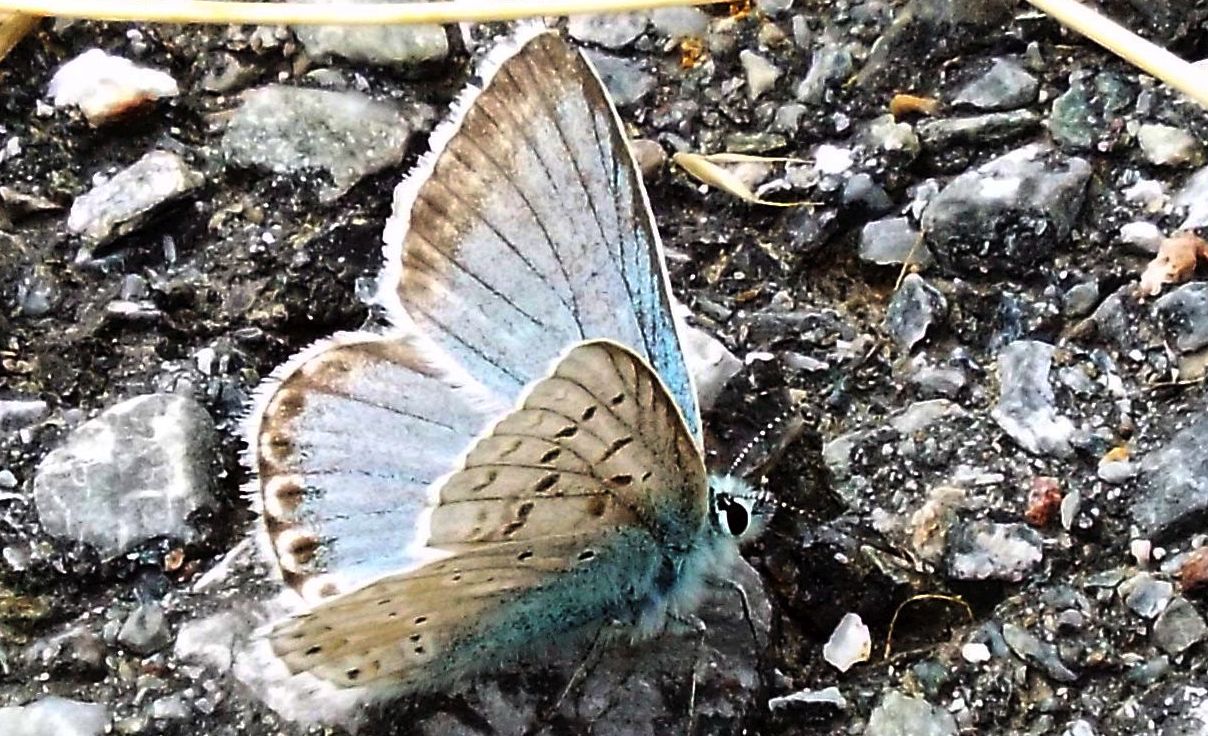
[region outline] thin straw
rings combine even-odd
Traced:
[[[713,4],[724,0],[504,0],[443,0],[435,2],[365,3],[236,2],[212,0],[0,0],[0,12],[8,10],[39,16],[101,20],[176,23],[329,25],[431,24],[479,21],[502,21],[533,17],[628,11],[676,6]]]
[[[1154,43],[1144,39],[1108,18],[1074,0],[1028,0],[1029,3],[1065,25],[1092,40],[1208,108],[1208,72],[1193,65]]]
[[[38,16],[33,16],[20,13],[6,14],[0,11],[0,59],[4,58],[42,19]]]

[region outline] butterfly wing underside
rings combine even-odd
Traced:
[[[294,672],[307,671],[342,686],[356,686],[386,678],[406,689],[428,688],[610,620],[633,620],[658,587],[669,552],[691,544],[705,522],[707,495],[704,464],[673,399],[643,359],[618,344],[595,340],[577,346],[468,452],[462,467],[445,481],[430,517],[429,545],[445,557],[406,573],[387,575],[355,591],[323,601],[309,612],[280,624],[271,635],[272,648]]]
[[[429,504],[428,487],[451,469],[462,451],[492,418],[488,408],[473,400],[470,389],[425,357],[430,354],[410,339],[344,333],[303,353],[282,369],[254,418],[251,436],[258,481],[254,495],[262,514],[269,557],[275,561],[286,583],[312,600],[427,561],[431,552],[415,523]]]
[[[661,246],[644,187],[613,105],[592,66],[554,33],[542,33],[519,43],[510,55],[488,66],[482,92],[464,97],[454,118],[432,134],[433,150],[396,193],[397,220],[388,229],[388,256],[379,296],[398,324],[416,326],[448,352],[479,381],[502,397],[516,397],[524,386],[544,375],[550,363],[569,345],[586,339],[607,338],[631,347],[654,367],[681,409],[692,435],[700,442],[701,428],[695,388],[686,368],[672,311]]]

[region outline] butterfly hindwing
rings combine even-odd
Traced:
[[[435,340],[484,385],[505,397],[514,397],[571,344],[584,339],[607,338],[630,346],[653,366],[680,407],[693,437],[700,439],[700,419],[694,387],[686,369],[674,320],[659,241],[643,185],[612,103],[591,65],[554,33],[543,33],[526,40],[485,74],[485,89],[461,102],[461,114],[432,134],[433,150],[395,196],[405,232],[389,253],[379,298],[402,326],[414,325]]]
[[[289,585],[313,600],[321,588],[348,589],[387,572],[408,568],[425,560],[415,554],[425,532],[414,524],[429,504],[427,488],[449,470],[464,447],[490,422],[490,410],[470,399],[469,388],[454,389],[457,384],[449,372],[433,363],[415,340],[362,334],[345,335],[306,351],[279,372],[280,377],[253,418],[251,433],[258,481],[256,499],[263,513],[269,551]]]
[[[446,479],[431,515],[429,544],[446,557],[407,572],[385,576],[361,588],[318,604],[310,612],[281,624],[272,634],[273,648],[294,672],[308,671],[345,687],[387,677],[407,689],[433,686],[487,663],[513,659],[537,643],[555,642],[596,623],[637,618],[645,602],[655,596],[670,553],[682,553],[705,525],[707,493],[704,463],[673,400],[644,360],[620,345],[595,340],[578,345],[467,453],[463,467]]]

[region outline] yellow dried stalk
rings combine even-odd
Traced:
[[[315,4],[296,2],[235,2],[220,0],[174,0],[168,3],[149,0],[0,0],[0,11],[17,11],[34,15],[99,20],[180,23],[326,25],[383,25],[502,21],[533,17],[628,11],[675,6],[714,4],[726,0],[511,0],[442,0],[435,2],[364,3],[344,2]]]

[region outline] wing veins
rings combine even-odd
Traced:
[[[464,136],[460,139],[476,149],[502,174],[504,179],[517,194],[533,216],[534,220],[544,236],[551,253],[554,257],[567,284],[572,283],[563,260],[547,228],[527,195],[507,174],[503,167],[495,160],[493,156],[474,139]],[[569,294],[571,311],[581,339],[585,338],[577,299],[572,288]],[[496,121],[479,108],[474,108],[483,119],[489,121],[497,131],[502,131]],[[456,156],[456,152],[450,149],[450,153]]]
[[[413,303],[412,306],[442,332],[459,343],[470,352],[498,370],[519,385],[523,386],[526,382],[524,378],[516,374],[493,359],[477,347],[471,344],[462,336],[452,331],[443,323],[435,318],[429,311],[418,305]]]
[[[487,219],[484,213],[477,207],[466,201],[454,188],[446,186],[436,178],[428,180],[438,185],[453,198],[458,200],[475,218],[489,229],[512,253],[518,257],[533,274],[539,278],[543,278],[538,269],[520,250],[494,223]],[[452,217],[441,208],[436,206],[426,194],[423,199],[431,209],[439,213],[444,220],[453,223]],[[559,302],[574,314],[576,309],[558,290],[553,290]],[[470,168],[466,162],[456,155],[455,151],[449,152],[464,166]],[[417,237],[423,237],[417,233]]]
[[[548,116],[558,134],[558,138],[579,182],[580,186],[587,201],[602,242],[609,251],[608,238],[590,189],[567,138],[558,116],[556,109],[552,106],[541,85],[533,83],[532,87],[535,91],[535,97]],[[532,145],[532,137],[520,125],[519,128],[545,170],[549,173],[550,169],[543,159],[537,147]],[[517,87],[522,86],[512,69],[508,68],[507,73]],[[526,59],[529,63],[527,69],[530,79],[534,77],[530,59]]]
[[[495,297],[507,304],[537,327],[551,329],[549,325],[527,312],[501,292],[467,269],[456,259],[444,251],[437,248],[425,237],[419,233],[415,233],[415,237],[427,244],[431,250],[437,253],[451,263],[459,270],[478,283]]]
[[[336,390],[325,386],[317,381],[308,381],[308,386],[321,394],[344,399],[356,403],[377,408],[402,416],[417,420],[451,431],[457,431],[453,426],[429,417],[410,412],[385,404],[367,399],[348,392]],[[288,378],[282,385],[287,388]]]

